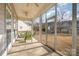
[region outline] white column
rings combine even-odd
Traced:
[[[18,19],[16,19],[16,40],[18,40]]]
[[[40,20],[39,29],[39,42],[43,43],[42,42],[42,16],[40,16]]]
[[[77,51],[76,52],[77,40],[77,5],[78,4],[74,3],[72,5],[72,55],[75,56]]]
[[[14,18],[11,13],[11,44],[13,42],[14,36]]]
[[[55,6],[55,25],[54,29],[55,33],[54,45],[54,49],[56,50],[56,46],[57,36],[57,3]]]
[[[17,19],[14,19],[14,24],[15,36],[15,40],[17,40],[17,27],[18,23],[17,25]]]
[[[31,26],[32,36],[34,34],[33,29],[33,20],[31,20],[32,24],[31,22]],[[33,37],[31,41],[32,43],[33,41]]]
[[[47,12],[45,15],[46,22],[45,20],[45,28],[46,40],[46,46],[47,44],[47,35],[48,37],[47,31],[48,27],[47,20]]]
[[[32,23],[32,36],[34,32],[33,31],[33,20],[31,21]]]

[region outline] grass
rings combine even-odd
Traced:
[[[70,34],[59,33],[57,36],[56,45],[56,49],[62,53],[62,54],[67,55],[71,55],[72,43],[72,35]],[[50,47],[54,48],[54,42],[55,40],[54,41],[54,37],[55,39],[54,34],[48,34],[47,38],[47,42]],[[45,44],[46,40],[46,36],[43,32],[42,34],[41,41],[43,41]],[[35,36],[36,39],[39,39],[39,34],[38,32]],[[77,47],[78,49],[79,45],[78,46],[79,42],[79,41],[76,42],[78,42]],[[79,40],[79,37],[77,37],[78,38]],[[77,52],[79,52],[78,50]]]

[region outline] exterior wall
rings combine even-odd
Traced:
[[[19,20],[18,23],[18,31],[31,31],[32,30],[30,25],[27,24],[22,21]]]

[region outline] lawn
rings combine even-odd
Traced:
[[[56,50],[60,52],[65,55],[71,55],[72,45],[72,35],[71,34],[59,33],[58,33],[57,37],[56,35],[57,40],[54,40],[55,38],[54,34],[49,34],[48,32],[47,39],[47,45],[48,45],[53,48],[54,48],[54,42],[56,45],[55,46]],[[44,33],[42,33],[42,36],[40,41],[45,44],[46,42],[46,34]],[[34,37],[39,40],[39,34],[38,31]],[[78,40],[77,43],[77,49],[79,46],[79,44],[78,46],[79,42]],[[77,37],[78,39],[79,41],[79,37]],[[78,50],[77,51],[78,53]]]

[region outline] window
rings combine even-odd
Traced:
[[[7,8],[6,9],[6,20],[5,18],[6,22],[6,36],[7,42],[6,41],[7,44],[7,48],[9,44],[10,44],[11,40],[11,27],[12,29],[11,24],[11,16]]]
[[[39,28],[40,22],[40,18],[39,17],[37,18],[33,21],[33,28],[34,34],[34,38],[39,41]]]
[[[72,21],[72,4],[68,3],[67,5],[66,3],[64,4],[60,3],[62,4],[58,4],[57,7],[57,37],[56,46],[56,50],[63,54],[64,55],[71,55],[72,45],[72,33],[71,35],[72,31],[71,33],[72,29],[72,23],[71,25]]]
[[[54,49],[54,42],[55,44],[54,39],[55,39],[54,36],[54,31],[55,33],[54,28],[55,15],[55,6],[54,6],[48,10],[47,13],[47,45]]]

